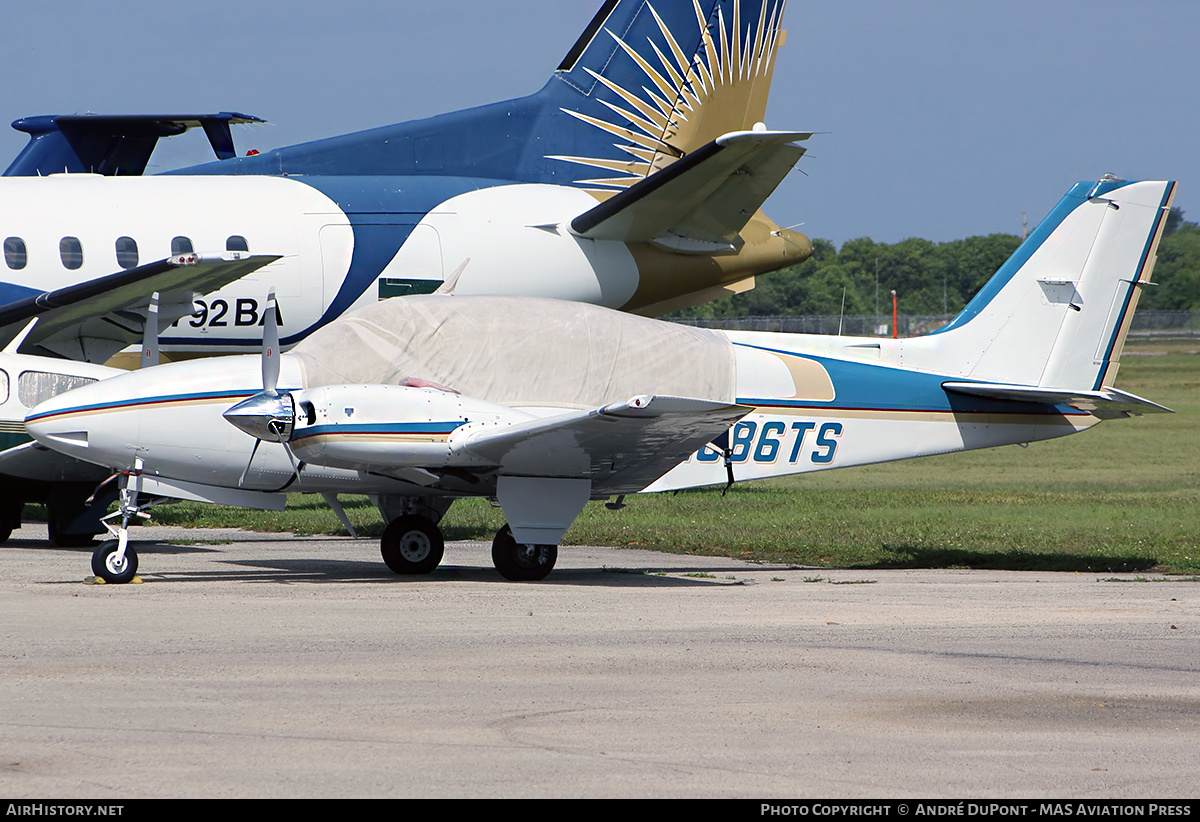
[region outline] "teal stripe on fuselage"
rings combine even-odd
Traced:
[[[312,437],[335,435],[429,435],[433,436],[449,434],[466,423],[462,421],[449,421],[445,422],[401,423],[328,424],[309,427],[293,438],[293,443]]]
[[[857,410],[949,412],[969,413],[1056,414],[1082,414],[1072,407],[985,398],[945,391],[942,384],[957,377],[808,355],[782,349],[734,343],[739,346],[808,359],[820,364],[830,376],[835,390],[835,400],[827,402],[808,400],[738,398],[737,403],[755,406]]]
[[[57,416],[103,411],[124,410],[140,406],[150,406],[181,402],[218,400],[227,399],[233,401],[247,398],[261,392],[262,388],[238,389],[227,391],[202,392],[119,400],[65,408],[31,415],[26,418],[29,423]],[[279,389],[281,393],[302,390],[298,387]]]

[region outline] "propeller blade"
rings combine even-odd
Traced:
[[[238,481],[238,487],[242,487],[250,469],[255,455],[262,440],[256,438],[247,465]]]
[[[276,304],[275,289],[271,288],[268,295],[264,326],[262,362],[263,387],[266,392],[273,393],[276,389],[279,373],[279,346],[278,317]]]
[[[159,364],[159,348],[158,343],[159,325],[158,321],[159,315],[159,292],[155,291],[152,295],[149,303],[144,330],[140,368],[152,367]]]
[[[303,466],[303,462],[297,460],[288,442],[287,438],[279,427],[273,426],[277,433],[279,443],[283,446],[286,453],[292,466],[294,479],[298,485],[301,484],[301,471]]]
[[[299,482],[304,462],[298,462],[288,443],[295,423],[294,401],[290,393],[280,393],[277,388],[280,369],[278,319],[275,291],[272,287],[268,295],[264,318],[263,342],[261,363],[263,390],[226,410],[222,416],[236,427],[256,438],[250,457],[238,484],[242,486],[248,474],[259,446],[264,441],[274,441],[282,445],[292,466],[295,481]]]

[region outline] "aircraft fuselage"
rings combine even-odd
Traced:
[[[597,203],[591,194],[573,187],[542,184],[489,185],[487,181],[439,177],[366,177],[167,176],[119,178],[74,173],[43,178],[0,178],[0,230],[6,247],[0,274],[0,300],[12,301],[176,253],[244,251],[282,255],[280,260],[195,303],[195,313],[161,333],[164,350],[177,353],[209,351],[246,352],[258,349],[265,292],[274,286],[280,307],[282,343],[289,346],[348,310],[388,297],[432,292],[453,276],[452,293],[543,296],[636,311],[680,294],[712,288],[803,258],[808,250],[779,235],[766,217],[757,218],[740,253],[721,257],[676,255],[642,244],[581,238],[570,231],[569,220]]]

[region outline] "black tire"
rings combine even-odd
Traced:
[[[124,557],[124,562],[120,565],[116,565],[113,560],[119,544],[116,540],[109,540],[99,545],[92,556],[92,569],[94,574],[108,583],[117,584],[124,584],[132,581],[136,575],[138,564],[137,554],[131,546],[127,545]]]
[[[493,541],[492,553],[493,563],[501,575],[511,581],[536,581],[544,579],[554,567],[557,557],[557,545],[529,545],[517,543],[512,534],[510,526],[506,525],[498,531]]]
[[[428,574],[437,568],[444,556],[444,538],[436,524],[424,517],[414,515],[400,516],[387,525],[381,538],[381,555],[388,568],[397,574],[406,575]]]

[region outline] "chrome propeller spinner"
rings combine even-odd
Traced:
[[[281,393],[274,390],[261,392],[233,406],[223,413],[223,417],[234,426],[258,439],[276,442],[285,442],[289,440],[294,429],[295,417],[294,403],[290,393]]]

